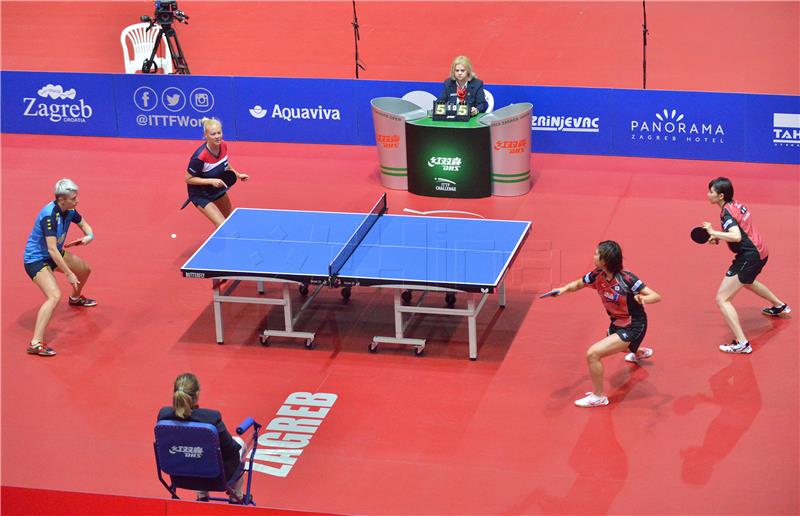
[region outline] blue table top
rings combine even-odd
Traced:
[[[338,281],[345,285],[382,285],[435,286],[473,291],[496,288],[530,229],[530,222],[395,215],[382,215],[338,273]],[[278,278],[310,283],[329,281],[329,266],[365,218],[366,214],[239,208],[218,228],[181,269],[186,277],[250,276]]]

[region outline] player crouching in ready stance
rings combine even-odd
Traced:
[[[731,180],[722,176],[709,181],[707,197],[709,202],[720,207],[721,232],[714,230],[711,223],[706,221],[702,224],[709,236],[709,243],[714,244],[725,241],[735,256],[717,291],[716,300],[722,314],[734,337],[730,343],[718,346],[721,352],[747,354],[752,353],[752,348],[743,330],[736,309],[731,302],[743,286],[772,304],[762,309],[763,314],[769,316],[788,316],[791,312],[790,307],[776,296],[763,284],[756,280],[768,260],[769,253],[764,240],[753,224],[751,213],[744,204],[734,201],[734,190]]]
[[[587,362],[593,385],[593,392],[588,392],[585,397],[575,401],[578,407],[594,407],[606,405],[610,402],[604,392],[602,358],[615,353],[630,351],[625,357],[626,361],[635,363],[653,355],[653,349],[640,346],[645,336],[647,328],[647,319],[643,304],[659,303],[661,295],[649,288],[631,272],[623,270],[623,258],[621,249],[618,243],[608,240],[599,243],[593,258],[596,268],[581,278],[548,293],[552,297],[589,287],[596,290],[611,320],[607,336],[591,345],[587,351]]]

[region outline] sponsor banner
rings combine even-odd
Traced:
[[[472,198],[488,197],[492,194],[491,176],[490,131],[488,126],[468,128],[453,127],[453,122],[433,122],[417,123],[411,122],[406,124],[406,132],[408,164],[408,192],[420,195],[441,197]]]
[[[233,111],[233,101],[234,97],[231,78],[181,75],[132,74],[114,76],[114,86],[118,118],[119,136],[126,137],[188,139],[202,139],[202,117],[216,117],[222,121],[224,138],[228,140],[237,140],[237,131]]]
[[[94,136],[113,136],[117,135],[116,112],[113,101],[112,74],[104,74],[17,72],[4,72],[0,73],[2,84],[2,132]]]
[[[244,140],[282,142],[353,144],[357,141],[356,118],[356,95],[353,91],[358,89],[358,80],[340,80],[260,78],[234,78],[233,83],[236,94],[236,117],[239,138]],[[369,114],[369,101],[364,107]],[[371,143],[375,144],[373,132]]]
[[[614,90],[612,97],[615,115],[612,121],[613,143],[603,154],[631,156],[699,159],[708,160],[733,160],[740,161],[744,159],[746,115],[746,95],[740,94],[632,90]]]
[[[746,140],[744,160],[755,162],[765,162],[800,163],[800,97],[792,96],[764,95],[746,95]]]
[[[200,118],[213,115],[223,121],[226,140],[376,145],[370,101],[378,97],[399,97],[429,110],[442,89],[441,82],[421,82],[219,77],[130,74],[95,74],[1,71],[2,132],[14,133],[190,139],[201,139]],[[800,164],[800,96],[501,85],[486,85],[487,100],[493,109],[524,102],[533,103],[530,150],[537,152],[722,160]]]
[[[605,154],[611,145],[612,139],[611,123],[615,112],[611,102],[613,90],[606,89],[551,87],[495,86],[497,107],[501,107],[512,103],[529,102],[533,104],[531,123],[531,149],[535,152],[582,154]]]

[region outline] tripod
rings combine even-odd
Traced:
[[[157,68],[155,65],[155,58],[162,40],[162,36],[164,37],[173,63],[173,69],[175,74],[190,74],[189,68],[178,39],[176,31],[171,24],[159,24],[159,32],[152,51],[150,57],[143,62],[142,69],[142,73],[155,73]],[[151,21],[151,27],[156,23]]]

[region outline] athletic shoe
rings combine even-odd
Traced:
[[[77,298],[70,296],[68,301],[69,305],[75,306],[90,307],[96,306],[97,302],[93,299],[87,298],[82,295]]]
[[[574,402],[576,406],[581,407],[587,408],[608,405],[609,401],[606,396],[597,396],[592,392],[587,392],[585,397],[578,400]]]
[[[649,348],[645,347],[640,347],[636,353],[628,353],[625,357],[625,361],[633,363],[638,363],[639,360],[648,358],[653,355],[653,350]]]
[[[56,351],[48,347],[42,342],[39,343],[34,345],[34,344],[29,345],[27,349],[27,353],[30,354],[47,357],[56,355]]]
[[[769,316],[776,316],[787,315],[791,313],[791,309],[785,302],[782,306],[778,307],[771,306],[762,309],[762,314]]]
[[[749,342],[740,343],[733,339],[730,344],[726,345],[720,345],[719,347],[720,351],[728,353],[744,354],[748,354],[752,352],[752,349]]]

